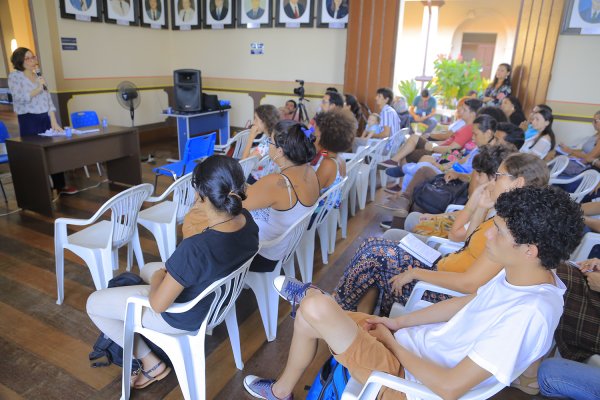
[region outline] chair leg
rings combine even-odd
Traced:
[[[342,203],[340,207],[340,221],[341,235],[342,239],[346,239],[347,237],[347,228],[349,208],[349,199],[345,199]]]
[[[131,384],[131,375],[133,356],[133,345],[135,332],[134,331],[134,312],[135,304],[128,304],[126,310],[123,344],[123,357],[122,380],[122,395],[121,400],[128,400],[130,396]]]
[[[277,327],[278,307],[279,297],[272,285],[273,278],[278,275],[274,272],[270,273],[258,272],[249,272],[247,276],[247,283],[254,293],[257,299],[259,310],[268,341],[273,341],[276,337]],[[280,271],[280,267],[276,267],[275,271]]]
[[[4,198],[6,204],[8,204],[7,196],[3,185],[0,179],[0,188],[3,194]]]
[[[99,176],[103,176],[102,171],[102,167],[100,163],[96,163],[97,168]]]
[[[56,269],[57,289],[57,304],[62,305],[64,298],[64,249],[55,246],[55,265]]]
[[[89,180],[90,176],[89,171],[86,165],[83,166],[83,168],[86,176]]]
[[[228,333],[236,367],[240,370],[244,369],[244,365],[242,360],[240,343],[239,330],[237,319],[235,304],[234,303],[226,316],[225,320]]]
[[[329,223],[330,215],[327,215],[324,220],[317,228],[320,243],[322,260],[322,264],[328,264],[329,235]],[[331,209],[327,214],[331,213]]]
[[[304,283],[307,283],[312,281],[314,257],[315,233],[315,229],[311,229],[304,233],[296,250],[296,255],[298,259],[298,264],[301,278]]]
[[[131,243],[133,246],[133,252],[135,253],[136,261],[140,270],[141,272],[141,270],[145,264],[145,263],[139,237],[139,232],[137,228],[138,227],[136,227]]]

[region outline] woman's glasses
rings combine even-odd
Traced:
[[[514,176],[508,173],[506,173],[496,172],[495,175],[495,180],[499,179],[498,178],[498,177],[505,176],[509,177],[514,178]]]

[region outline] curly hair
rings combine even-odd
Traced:
[[[502,144],[500,145],[486,145],[481,147],[478,154],[476,154],[473,158],[472,166],[475,171],[486,174],[490,180],[494,178],[499,167],[503,160],[513,153],[517,152],[517,150],[514,146]]]
[[[495,206],[497,215],[505,221],[508,229],[517,244],[528,244],[535,245],[538,249],[538,257],[543,267],[547,269],[556,268],[560,262],[569,258],[582,239],[584,226],[583,215],[580,205],[571,199],[568,193],[558,188],[550,187],[533,187],[529,186],[512,190],[499,196]]]
[[[320,146],[325,150],[338,153],[346,151],[350,149],[356,132],[356,121],[353,115],[349,110],[343,109],[334,109],[327,112],[317,114],[315,118],[315,123],[321,134],[319,141]]]
[[[268,134],[270,135],[272,134],[276,124],[280,121],[280,115],[278,110],[275,106],[268,104],[264,104],[266,105],[261,105],[256,108],[255,112],[258,117],[263,123]]]
[[[508,156],[503,162],[504,166],[509,174],[515,178],[522,177],[524,178],[526,186],[544,187],[544,186],[548,185],[549,177],[549,170],[545,162],[535,155],[527,153],[516,153]]]

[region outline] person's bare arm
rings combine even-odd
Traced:
[[[443,131],[445,132],[431,133],[428,138],[439,141],[443,141],[447,139],[452,136],[453,132],[449,131]]]
[[[419,122],[421,121],[421,117],[416,114],[415,110],[415,106],[413,105],[412,104],[409,108],[409,113],[413,118],[416,121],[414,122]]]
[[[600,214],[600,202],[589,202],[588,203],[584,203],[581,207],[583,212],[585,216],[589,216],[598,215]]]
[[[183,290],[185,288],[180,284],[164,269],[159,269],[151,276],[149,300],[151,307],[155,312],[160,313],[165,311],[175,300]]]
[[[286,182],[282,175],[278,174],[270,174],[263,177],[253,184],[248,187],[247,192],[247,199],[243,201],[243,208],[250,210],[266,208],[270,207],[276,203],[276,199],[277,197],[274,192],[279,187],[286,187]]]
[[[253,143],[256,138],[260,132],[258,132],[258,130],[254,124],[250,129],[250,131],[248,139],[245,147],[242,154],[241,159],[245,159],[249,157],[252,149]]]
[[[330,186],[334,182],[336,175],[337,170],[336,165],[334,161],[328,158],[324,157],[319,166],[316,172],[317,177],[319,184],[320,189]]]
[[[432,142],[428,142],[425,146],[425,149],[433,152],[442,154],[450,152],[453,150],[462,148],[460,144],[454,142],[449,145],[441,146],[436,146],[434,147]]]

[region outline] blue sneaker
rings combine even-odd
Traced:
[[[403,171],[401,166],[397,166],[397,167],[388,168],[385,170],[385,174],[391,177],[395,178],[399,178],[404,176],[405,175]]]
[[[274,279],[273,284],[276,290],[282,298],[286,300],[292,304],[292,310],[291,315],[292,319],[295,318],[297,308],[303,298],[305,297],[306,293],[309,288],[320,289],[311,283],[304,283],[292,277],[281,275]]]
[[[275,380],[264,379],[253,375],[247,375],[243,381],[244,387],[249,394],[256,398],[268,400],[293,400],[293,394],[291,394],[282,399],[275,396],[272,391],[272,387],[275,381]]]

